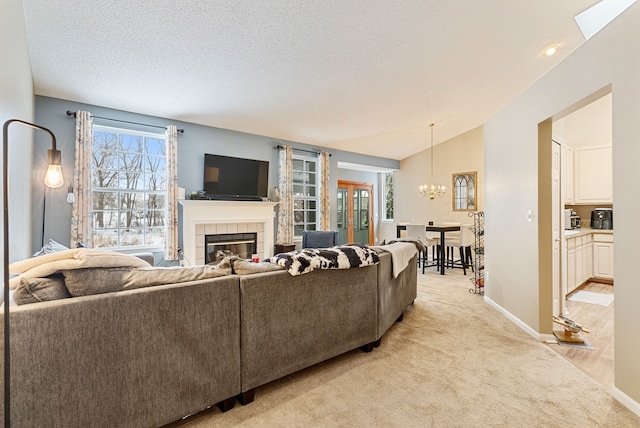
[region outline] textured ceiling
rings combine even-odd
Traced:
[[[25,19],[36,94],[311,144],[400,160],[429,146],[429,122],[435,122],[435,144],[479,126],[585,41],[572,17],[598,0],[492,0],[443,0],[203,1],[148,0],[128,1],[56,1],[24,0]],[[556,44],[561,48],[553,58],[542,55],[548,45]]]

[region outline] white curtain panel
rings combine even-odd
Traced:
[[[278,222],[276,244],[292,244],[294,240],[293,213],[293,176],[292,171],[293,167],[292,158],[293,149],[289,146],[279,146],[279,184],[280,196],[278,208]]]
[[[93,129],[93,117],[89,112],[78,110],[76,114],[75,159],[73,182],[76,200],[72,206],[70,242],[70,247],[75,248],[78,242],[88,247],[93,247],[92,236],[92,219],[89,213],[92,205],[91,196],[91,172]]]
[[[168,125],[165,132],[166,146],[166,155],[167,175],[166,179],[167,187],[167,223],[165,243],[165,251],[164,258],[168,260],[178,260],[178,206],[178,191],[177,150],[177,128],[173,125]]]
[[[329,196],[330,192],[329,181],[330,159],[330,154],[324,150],[319,153],[319,164],[320,178],[319,199],[320,206],[319,219],[319,230],[330,230],[330,200]]]

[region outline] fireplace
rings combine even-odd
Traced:
[[[256,233],[254,250],[246,258],[251,258],[252,254],[256,254],[261,261],[273,255],[274,232],[274,208],[277,204],[273,202],[193,200],[179,200],[179,214],[182,225],[179,240],[183,253],[184,260],[187,265],[201,265],[206,264],[206,252],[205,235]]]
[[[234,255],[244,259],[251,259],[252,255],[256,253],[257,245],[257,233],[227,233],[223,234],[204,235],[205,244],[204,248],[205,252],[204,257],[206,264],[217,263],[222,260],[225,256]]]

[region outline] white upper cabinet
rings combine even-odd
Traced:
[[[612,146],[589,146],[574,149],[574,166],[575,170],[574,181],[575,186],[573,204],[586,204],[613,203],[612,150]]]
[[[564,195],[564,200],[565,204],[574,204],[574,177],[575,173],[574,162],[574,150],[570,147],[566,145],[562,145],[562,183]]]

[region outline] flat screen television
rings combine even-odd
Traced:
[[[267,198],[269,162],[265,161],[209,154],[204,154],[204,189],[209,199],[234,200],[262,200],[263,196]]]

